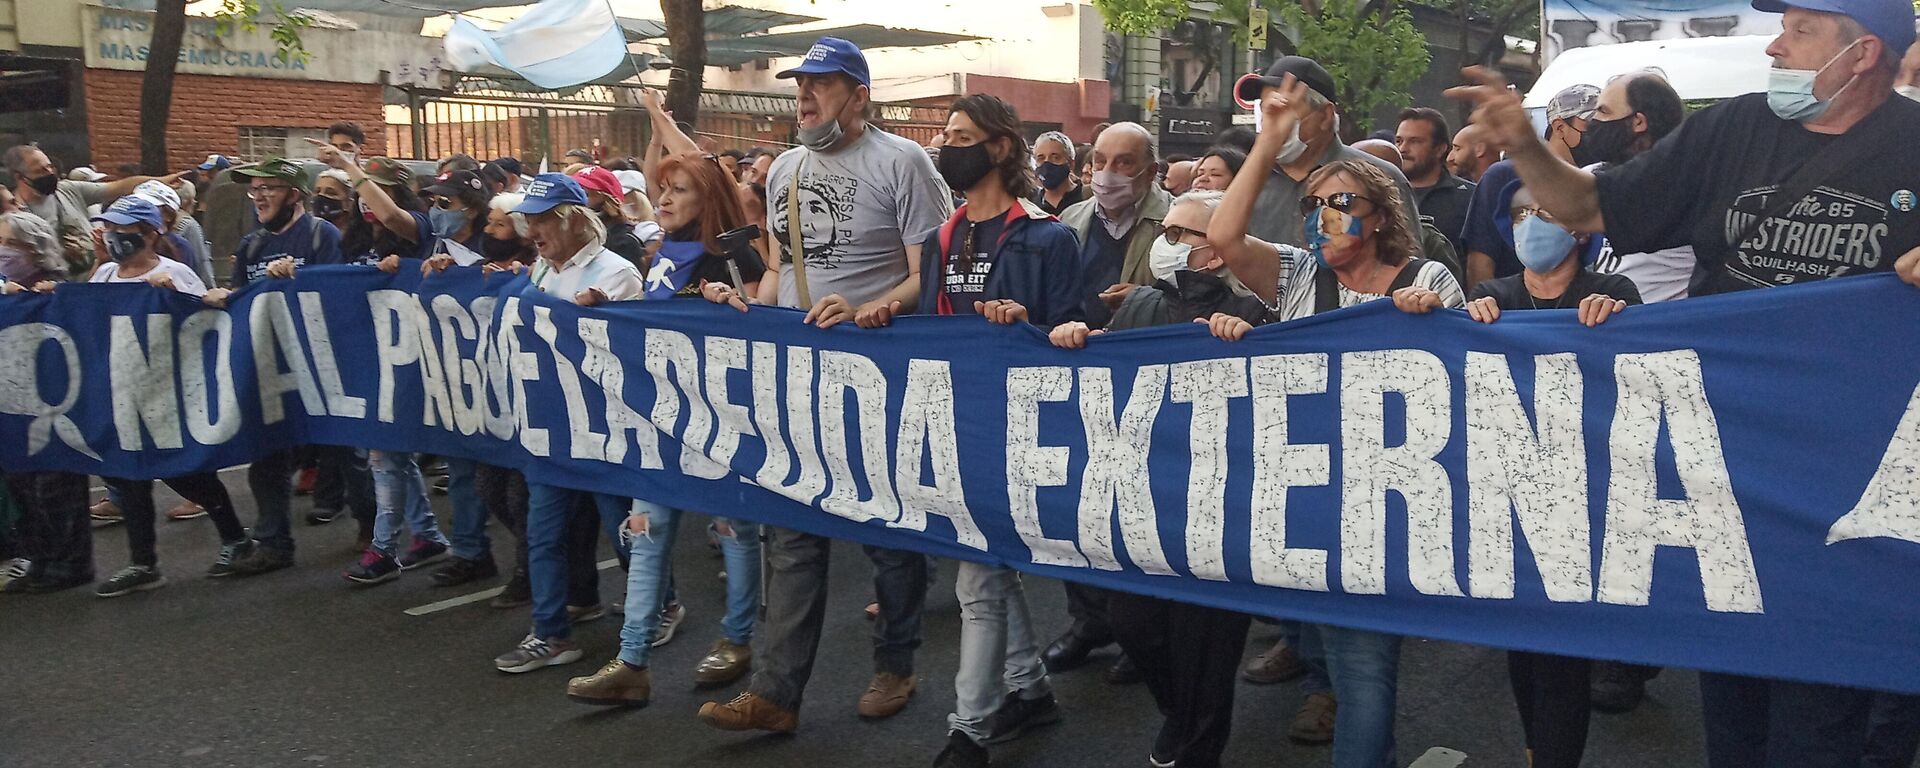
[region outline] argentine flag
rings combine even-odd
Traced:
[[[541,88],[558,89],[581,85],[607,75],[620,65],[628,53],[625,40],[607,0],[543,0],[528,11],[494,31],[484,30],[463,16],[456,19],[444,38],[448,59],[455,68],[466,70],[489,63],[513,71]]]

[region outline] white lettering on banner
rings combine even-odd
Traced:
[[[1732,491],[1716,420],[1705,394],[1698,354],[1690,349],[1670,352],[1619,355],[1614,358],[1617,398],[1610,444],[1610,474],[1598,601],[1618,605],[1648,606],[1652,590],[1654,556],[1659,546],[1686,547],[1696,552],[1706,607],[1712,611],[1763,613],[1763,602],[1742,515]],[[1668,430],[1684,499],[1659,499],[1654,454],[1663,420]]]
[[[1885,537],[1920,543],[1920,388],[1916,388],[1876,470],[1859,500],[1850,511],[1831,526],[1826,541],[1831,544],[1846,540],[1875,537]]]
[[[802,346],[786,346],[786,385],[784,398],[779,385],[781,369],[779,362],[780,345],[769,342],[754,342],[750,345],[754,396],[754,417],[765,446],[765,458],[754,479],[758,485],[794,501],[809,505],[825,491],[827,479],[816,447],[811,393],[814,379],[813,349]],[[782,403],[787,417],[787,430],[781,428]]]
[[[1111,571],[1122,570],[1112,543],[1117,504],[1119,526],[1128,559],[1142,572],[1157,575],[1175,575],[1161,546],[1151,488],[1149,462],[1152,427],[1165,396],[1167,365],[1140,366],[1118,420],[1114,417],[1115,395],[1109,368],[1078,368],[1079,408],[1086,437],[1087,459],[1082,478],[1078,513],[1080,550],[1092,568]]]
[[[499,344],[492,325],[496,300],[491,295],[474,298],[470,308],[476,323],[476,353],[486,386],[486,394],[477,402],[482,411],[484,429],[488,435],[501,440],[512,440],[515,436],[515,415],[512,397],[513,382],[507,372],[507,360]]]
[[[380,422],[394,423],[395,367],[417,364],[420,357],[420,350],[417,343],[418,333],[411,326],[413,316],[408,306],[418,304],[412,294],[395,290],[375,290],[367,294],[372,317],[379,372],[377,417]]]
[[[1405,501],[1407,512],[1407,563],[1410,582],[1422,595],[1463,596],[1456,577],[1452,531],[1452,485],[1445,468],[1435,459],[1451,438],[1452,415],[1447,370],[1437,356],[1422,350],[1384,350],[1343,353],[1341,364],[1341,412],[1343,499],[1341,522],[1341,576],[1344,592],[1384,595],[1386,584],[1386,491],[1397,491]],[[1385,392],[1398,392],[1404,403],[1404,441],[1394,448],[1385,446]]]
[[[955,391],[949,362],[918,359],[909,360],[907,384],[900,419],[895,476],[902,511],[896,527],[925,532],[929,515],[945,516],[953,526],[959,543],[983,552],[988,551],[987,540],[974,521],[965,499],[960,467],[954,409]],[[932,485],[921,482],[924,460],[930,458]]]
[[[625,398],[625,366],[613,352],[608,336],[608,323],[605,319],[583,318],[577,322],[577,331],[587,352],[581,364],[581,372],[602,390],[608,432],[604,461],[617,464],[624,462],[629,445],[627,434],[631,433],[639,448],[641,469],[659,469],[663,466],[660,454],[658,433],[654,425],[629,406]]]
[[[854,521],[880,520],[892,523],[900,517],[899,504],[892,486],[886,407],[889,394],[886,379],[872,360],[858,354],[824,349],[817,354],[820,373],[818,402],[821,446],[831,483],[827,496],[818,504],[823,511]],[[849,394],[854,399],[856,418],[855,424],[867,495],[863,500],[852,467],[845,409]]]
[[[227,312],[209,309],[196,312],[180,325],[177,347],[182,374],[182,409],[189,435],[200,444],[210,446],[223,444],[237,435],[244,422],[232,376],[231,354],[232,344],[232,317]],[[215,357],[211,370],[213,378],[213,394],[207,392],[208,366],[204,357],[209,335],[213,337]]]
[[[1016,532],[1028,547],[1034,564],[1087,567],[1089,562],[1077,549],[1073,540],[1048,538],[1042,531],[1037,500],[1037,488],[1065,485],[1070,449],[1056,446],[1043,446],[1038,443],[1039,427],[1038,409],[1041,402],[1066,402],[1072,394],[1073,372],[1064,366],[1009,368],[1007,375],[1007,405],[1006,470],[1010,513]]]
[[[1289,397],[1326,394],[1328,379],[1328,356],[1322,353],[1262,356],[1252,359],[1250,367],[1253,404],[1253,449],[1254,471],[1250,527],[1252,575],[1256,584],[1324,592],[1328,590],[1326,550],[1290,547],[1286,540],[1289,488],[1326,486],[1332,481],[1329,445],[1292,443],[1289,437]]]
[[[1226,582],[1224,542],[1224,496],[1227,480],[1226,444],[1229,400],[1249,396],[1246,358],[1225,358],[1178,363],[1170,367],[1172,401],[1192,404],[1189,433],[1190,455],[1185,534],[1188,571],[1197,578]]]
[[[683,473],[702,479],[719,479],[725,477],[730,468],[715,463],[702,453],[713,432],[713,417],[700,394],[699,355],[689,337],[679,332],[649,327],[646,332],[645,364],[655,383],[655,401],[651,414],[652,423],[671,432],[680,421],[682,395],[687,400],[686,423],[680,433],[680,468]]]
[[[24,323],[0,329],[0,360],[12,361],[0,367],[0,412],[34,417],[28,429],[28,453],[37,455],[50,444],[52,436],[58,435],[63,443],[73,450],[96,460],[101,459],[87,444],[77,425],[66,415],[78,402],[83,385],[79,351],[70,334],[60,327],[45,323]],[[37,362],[40,349],[48,341],[60,348],[66,373],[66,390],[59,403],[49,403],[41,398]]]
[[[177,391],[172,316],[165,314],[146,315],[146,346],[142,345],[135,331],[134,316],[113,316],[110,320],[109,368],[114,418],[120,449],[126,451],[144,450],[142,427],[151,434],[156,448],[175,449],[183,447]]]
[[[298,298],[310,353],[313,357],[315,372],[326,401],[326,412],[333,416],[356,419],[365,418],[367,401],[361,397],[346,395],[325,317],[322,296],[316,292],[299,292]]]
[[[729,371],[745,371],[747,363],[747,345],[745,340],[716,336],[708,338],[703,350],[705,355],[704,366],[705,400],[715,413],[713,444],[706,452],[706,456],[715,464],[722,467],[730,466],[735,455],[742,435],[754,435],[750,414],[745,406],[732,401]]]
[[[277,292],[263,292],[254,298],[249,310],[249,322],[262,424],[273,424],[285,419],[284,397],[287,393],[297,391],[307,415],[327,416],[322,396],[307,363],[305,350],[298,337],[286,302],[287,294]],[[286,360],[286,371],[281,371],[280,358]]]
[[[1570,353],[1536,356],[1534,377],[1533,424],[1529,423],[1505,356],[1469,351],[1465,371],[1467,474],[1472,480],[1469,487],[1469,587],[1473,597],[1511,599],[1515,596],[1515,551],[1514,520],[1517,516],[1548,598],[1555,602],[1590,602],[1593,596],[1587,464],[1583,434],[1583,384],[1576,358]]]
[[[482,365],[482,336],[473,319],[454,297],[443,294],[433,297],[431,305],[438,324],[445,382],[451,401],[454,423],[462,435],[473,435],[481,430],[486,392],[486,372]],[[460,344],[468,339],[476,342],[475,357],[468,358],[460,354]]]
[[[556,378],[564,396],[569,428],[569,456],[575,459],[605,461],[607,435],[592,431],[579,375],[575,366],[559,349],[557,328],[551,319],[551,307],[535,306],[533,310],[535,319],[534,328],[536,334],[547,343],[555,366]]]
[[[521,300],[517,297],[508,297],[500,315],[502,319],[497,334],[499,352],[512,383],[512,408],[521,445],[533,456],[544,457],[550,455],[550,442],[548,429],[531,427],[530,419],[533,406],[526,394],[526,382],[539,380],[538,355],[521,351],[518,329],[524,327],[524,318],[521,312]]]

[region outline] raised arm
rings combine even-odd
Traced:
[[[1249,224],[1262,189],[1283,145],[1308,107],[1305,84],[1288,75],[1281,89],[1266,92],[1262,97],[1260,107],[1261,130],[1242,171],[1235,176],[1208,225],[1208,241],[1237,278],[1270,306],[1277,302],[1280,261],[1273,248],[1247,234]]]
[[[1509,87],[1503,76],[1487,68],[1475,66],[1463,70],[1463,76],[1471,84],[1448,89],[1445,96],[1473,103],[1472,124],[1485,126],[1490,140],[1506,152],[1525,186],[1542,208],[1551,213],[1560,224],[1574,231],[1599,232],[1605,230],[1594,175],[1562,161],[1553,155],[1535,130],[1523,107],[1519,94]]]
[[[330,145],[308,137],[307,142],[315,146],[316,159],[329,166],[344,171],[351,180],[350,186],[357,192],[360,200],[382,225],[389,231],[411,242],[420,243],[422,238],[416,219],[407,211],[399,207],[378,183],[364,183],[370,180],[357,163],[350,161]]]

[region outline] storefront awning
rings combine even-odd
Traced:
[[[705,31],[709,39],[736,37],[763,33],[776,27],[817,22],[824,20],[819,17],[741,6],[722,6],[705,11],[704,19]],[[625,32],[629,42],[657,41],[666,38],[665,21],[639,18],[620,18],[619,22]]]
[[[821,36],[832,36],[842,38],[865,50],[899,47],[927,47],[984,39],[979,36],[862,24],[850,26],[776,33],[737,38],[708,40],[708,66],[736,66],[771,58],[803,56]]]

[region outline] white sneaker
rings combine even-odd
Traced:
[[[677,602],[666,607],[661,613],[659,626],[656,637],[651,643],[651,647],[657,648],[665,646],[675,637],[677,630],[687,616],[685,605]]]
[[[548,640],[539,639],[530,634],[512,650],[496,658],[495,663],[499,671],[510,673],[523,673],[546,667],[574,663],[583,658],[583,650],[568,640],[556,638]]]
[[[28,574],[32,563],[25,558],[13,558],[0,564],[0,588],[4,588],[7,584],[16,579],[23,578]]]

